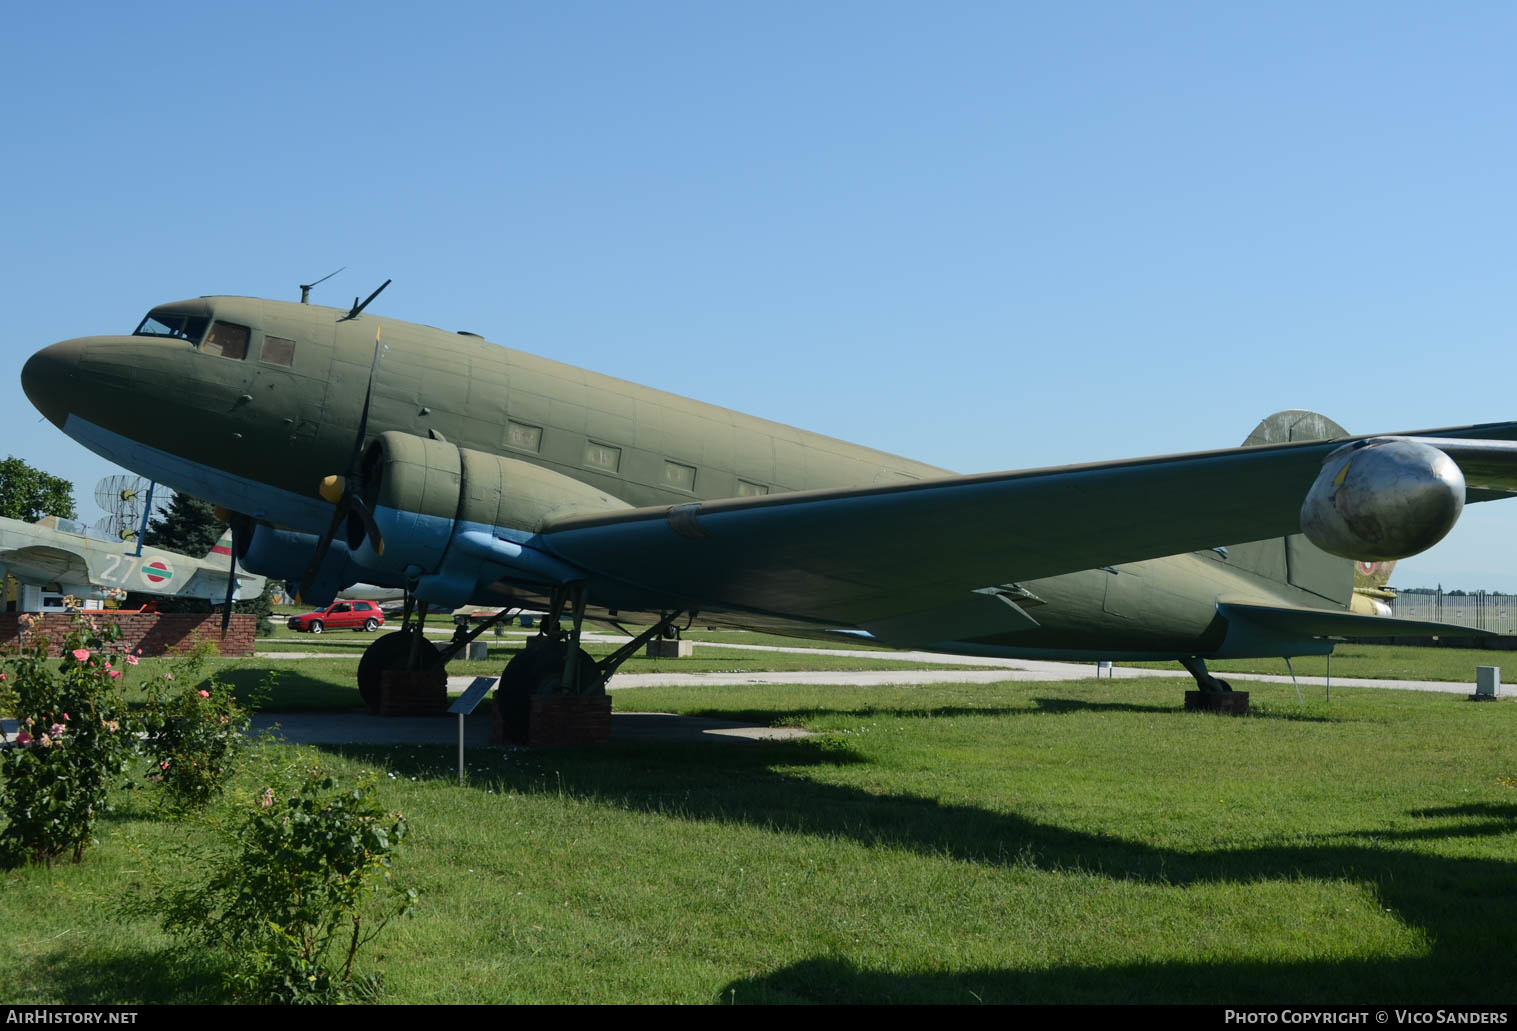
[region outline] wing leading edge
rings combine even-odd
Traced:
[[[627,607],[733,609],[857,626],[972,600],[968,593],[1005,584],[1300,532],[1300,507],[1327,454],[1366,435],[1102,463],[645,508],[557,519],[545,526],[533,545],[591,573],[598,597],[622,598]],[[1452,441],[1517,440],[1517,422],[1416,432],[1415,436]],[[1508,495],[1471,486],[1469,502]]]

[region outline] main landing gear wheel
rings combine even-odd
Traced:
[[[358,664],[357,679],[361,696],[367,709],[373,714],[379,711],[382,673],[386,670],[402,671],[407,669],[411,653],[412,632],[397,631],[378,638],[366,648]],[[424,638],[419,643],[418,657],[420,669],[427,670],[434,666],[440,653],[434,644]]]
[[[523,743],[528,742],[531,698],[535,694],[553,695],[559,691],[569,651],[569,643],[565,640],[538,636],[529,639],[526,645],[505,667],[494,697],[494,703],[500,718],[503,734],[508,741]],[[574,694],[594,695],[603,693],[604,687],[599,678],[594,660],[586,651],[580,649]]]

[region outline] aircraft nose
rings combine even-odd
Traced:
[[[69,400],[74,388],[79,361],[85,342],[82,338],[53,344],[34,354],[24,365],[21,374],[23,391],[35,407],[51,422],[61,428],[69,413]]]

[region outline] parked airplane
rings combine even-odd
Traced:
[[[1349,613],[1353,559],[1388,560],[1429,548],[1451,528],[1465,504],[1517,492],[1517,422],[1375,437],[1353,436],[1313,413],[1287,412],[1265,419],[1244,448],[968,477],[442,330],[363,314],[373,296],[347,310],[240,297],[204,297],[155,307],[131,335],[78,338],[43,348],[22,369],[25,393],[53,424],[110,461],[226,508],[245,567],[301,583],[306,602],[321,604],[355,581],[400,588],[423,604],[525,606],[573,615],[569,638],[537,649],[510,688],[598,691],[630,649],[595,664],[577,648],[584,616],[652,620],[645,637],[699,614],[701,623],[819,635],[847,629],[887,644],[974,655],[1084,659],[1178,659],[1206,692],[1228,690],[1204,668],[1207,658],[1329,652],[1329,634],[1427,632],[1433,625]],[[372,698],[380,670],[433,659],[407,632],[380,637],[366,654],[359,685]]]
[[[17,600],[19,610],[42,611],[48,598],[72,595],[86,602],[107,597],[110,592],[127,591],[157,595],[201,598],[220,603],[225,598],[232,543],[230,529],[203,559],[150,547],[138,548],[133,544],[86,535],[83,524],[50,516],[33,523],[0,518],[0,584],[8,573],[17,579],[21,596]],[[261,594],[266,578],[237,572],[234,601]]]

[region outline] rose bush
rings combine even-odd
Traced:
[[[90,843],[97,818],[105,811],[109,786],[121,773],[137,739],[129,729],[125,704],[117,684],[121,655],[113,646],[120,632],[114,621],[95,626],[84,615],[76,615],[61,649],[62,657],[55,666],[47,657],[49,641],[31,630],[31,621],[22,617],[22,642],[16,655],[7,661],[0,686],[5,688],[4,706],[16,715],[19,729],[14,746],[0,753],[0,811],[6,822],[0,833],[0,861],[7,865],[29,862],[49,863],[68,853],[77,863]]]

